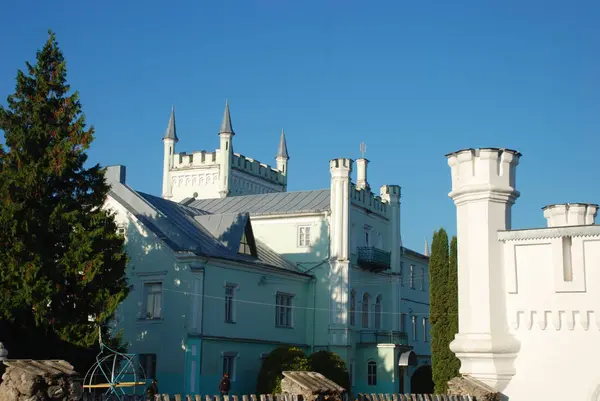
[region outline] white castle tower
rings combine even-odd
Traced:
[[[167,129],[163,138],[164,150],[162,197],[174,201],[180,201],[187,198],[206,199],[222,198],[233,196],[280,192],[285,192],[287,188],[288,166],[289,158],[285,134],[282,130],[276,158],[277,165],[275,168],[251,158],[233,152],[233,138],[235,134],[232,124],[229,105],[226,100],[221,126],[218,134],[220,138],[220,147],[214,151],[208,152],[203,150],[188,154],[184,152],[176,153],[175,146],[179,140],[176,131],[174,108],[172,110]]]
[[[463,150],[447,155],[452,177],[452,190],[449,195],[453,199],[457,209],[458,267],[459,286],[458,290],[459,330],[449,347],[461,361],[460,373],[482,381],[501,392],[515,373],[514,362],[520,347],[519,341],[510,333],[506,310],[506,295],[504,275],[504,256],[502,244],[498,240],[498,231],[510,230],[512,206],[520,194],[515,188],[516,168],[519,162],[520,153],[512,150],[489,148]]]

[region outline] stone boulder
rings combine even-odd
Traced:
[[[4,360],[5,369],[0,386],[0,401],[79,401],[82,395],[81,383],[77,379],[78,375],[70,364],[61,360]]]

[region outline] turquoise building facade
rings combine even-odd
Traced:
[[[158,378],[160,391],[164,393],[214,394],[223,373],[228,372],[232,380],[232,393],[245,394],[255,393],[257,377],[263,358],[276,347],[286,345],[298,346],[307,353],[325,349],[336,352],[346,361],[354,393],[430,392],[429,301],[428,256],[402,247],[400,232],[400,186],[384,184],[377,195],[372,192],[366,177],[367,159],[358,159],[356,184],[351,177],[355,161],[348,159],[333,159],[330,163],[331,188],[322,190],[287,192],[285,184],[279,188],[260,186],[260,176],[269,175],[264,171],[235,165],[243,156],[231,153],[233,131],[227,106],[222,127],[221,146],[214,158],[222,164],[224,152],[230,152],[228,173],[236,178],[230,182],[214,176],[210,184],[219,190],[218,197],[199,194],[195,166],[180,170],[164,162],[171,174],[190,174],[180,182],[175,176],[169,185],[178,185],[177,194],[185,194],[185,180],[189,178],[191,194],[185,198],[161,197],[137,192],[126,184],[125,166],[110,166],[105,176],[112,187],[105,205],[114,211],[117,222],[125,237],[129,256],[128,277],[134,289],[120,307],[115,320],[115,330],[121,330],[131,352],[136,353],[147,376]],[[289,157],[283,132],[276,157],[279,172],[275,179],[287,182]],[[164,140],[170,157],[177,139],[173,114]]]

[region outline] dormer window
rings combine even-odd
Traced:
[[[256,247],[255,243],[250,224],[248,222],[245,229],[240,241],[238,252],[239,254],[243,254],[255,257],[257,257]]]
[[[244,233],[240,242],[239,253],[242,254],[252,255],[251,251],[250,244],[249,244],[245,233]]]

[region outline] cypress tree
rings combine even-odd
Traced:
[[[102,328],[104,341],[111,339],[107,323],[113,316],[118,305],[127,295],[130,289],[126,281],[125,270],[127,258],[124,248],[124,238],[118,234],[113,215],[102,209],[109,188],[104,179],[103,169],[97,164],[86,169],[87,151],[94,137],[93,126],[86,129],[78,92],[69,94],[66,64],[53,32],[49,31],[49,37],[43,48],[37,51],[35,65],[26,62],[26,70],[17,72],[15,93],[8,96],[7,107],[0,106],[0,130],[4,132],[5,146],[0,145],[0,264],[0,319],[25,333],[32,331],[44,333],[40,341],[51,337],[79,347],[90,348],[98,339],[98,327]],[[14,349],[8,349],[14,357],[23,357]],[[52,348],[47,350],[47,356],[56,350]]]
[[[456,333],[458,333],[458,277],[457,248],[457,237],[453,236],[451,240],[450,247],[449,263],[447,288],[448,296],[448,324],[447,337],[448,345],[453,341]],[[459,376],[460,360],[456,357],[454,353],[450,351],[449,356],[449,368],[450,376],[449,380],[455,377]]]
[[[450,354],[448,337],[449,325],[449,303],[448,282],[449,260],[448,237],[446,231],[442,228],[433,234],[429,265],[430,273],[430,309],[431,331],[432,366],[432,374],[436,393],[446,393],[447,389],[447,382],[453,377],[450,363]]]

